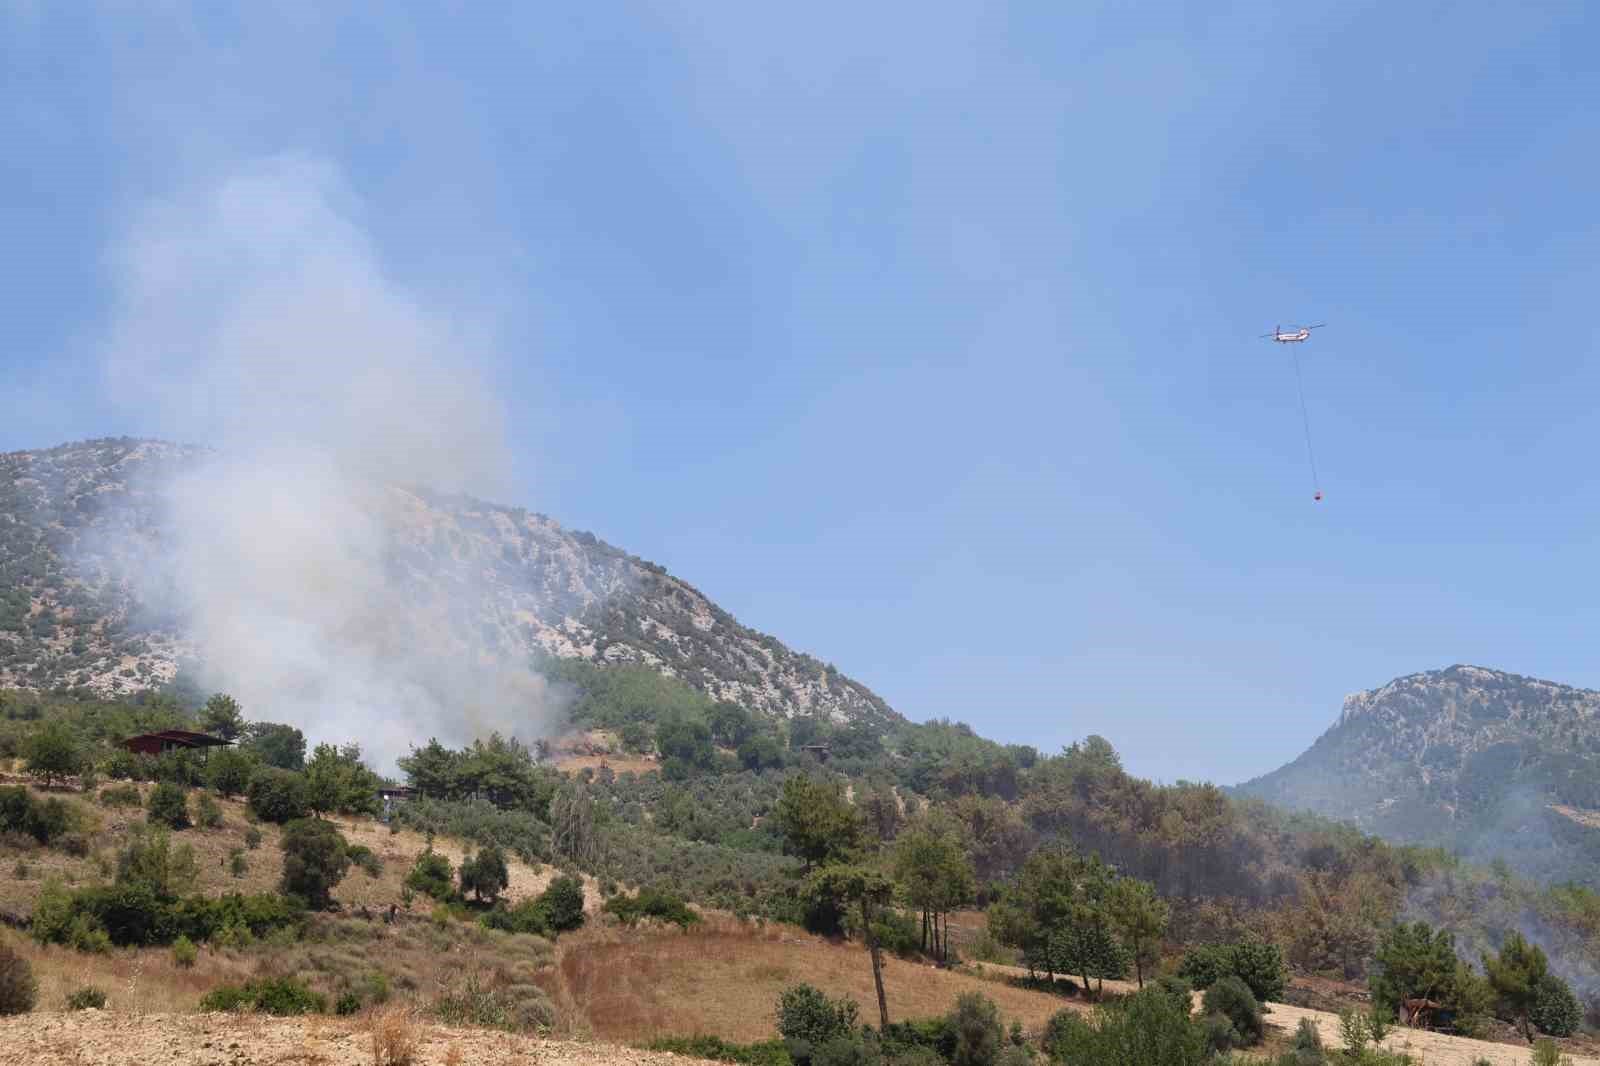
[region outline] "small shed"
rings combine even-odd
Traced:
[[[204,756],[213,747],[230,745],[232,741],[204,733],[185,730],[172,729],[136,735],[120,741],[120,746],[134,753],[155,756],[178,750],[201,750]]]
[[[820,762],[826,762],[830,754],[829,747],[824,744],[811,744],[801,746],[800,751],[813,755]]]
[[[1442,1003],[1423,998],[1408,998],[1403,1001],[1403,1019],[1409,1027],[1431,1030],[1449,1030],[1453,1028],[1456,1020],[1456,1011]]]
[[[411,787],[401,786],[378,788],[377,793],[386,818],[397,804],[408,802],[417,796],[417,790]]]

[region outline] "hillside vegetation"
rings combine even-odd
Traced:
[[[1587,1009],[1569,990],[1591,988],[1600,947],[1600,896],[1575,885],[1547,888],[1422,847],[1392,845],[1316,816],[1289,814],[1203,784],[1154,785],[1128,775],[1107,742],[1094,736],[1055,755],[986,741],[958,722],[896,723],[885,733],[810,715],[780,722],[648,671],[578,666],[568,674],[578,721],[657,759],[654,773],[561,772],[519,741],[494,735],[464,748],[419,742],[400,767],[420,798],[396,807],[390,827],[373,820],[378,781],[354,745],[307,747],[292,727],[254,720],[225,695],[196,706],[171,693],[112,700],[12,692],[0,699],[0,748],[36,784],[7,844],[26,873],[12,872],[5,903],[52,944],[28,950],[46,975],[85,951],[164,951],[181,929],[199,947],[199,965],[172,970],[176,989],[156,1009],[180,1009],[252,973],[295,976],[329,1008],[373,979],[316,946],[369,943],[400,968],[383,979],[424,1003],[453,1003],[464,974],[427,968],[427,956],[460,949],[477,955],[475,988],[491,1017],[510,1017],[508,994],[539,1001],[538,1025],[636,1039],[708,1025],[724,1040],[755,1039],[749,1005],[798,981],[854,997],[864,1019],[883,1013],[895,1021],[955,998],[961,983],[911,976],[934,963],[966,956],[1021,964],[1041,978],[1071,974],[1072,985],[1017,988],[1045,998],[1004,1008],[1032,1026],[1065,986],[1096,999],[1119,980],[1210,982],[1238,973],[1256,1002],[1285,996],[1284,971],[1372,983],[1374,998],[1412,995],[1413,920],[1424,918],[1458,973],[1430,994],[1451,1004],[1458,1030],[1520,1040],[1519,1031],[1574,1033]],[[283,914],[262,902],[288,886],[287,840],[321,839],[296,818],[332,825],[349,861],[322,904]],[[167,895],[146,934],[123,931],[113,907],[164,832],[164,864],[190,880]],[[130,757],[111,742],[135,726],[204,726],[239,742],[207,759]],[[1531,927],[1544,947],[1526,983],[1553,982],[1556,1008],[1496,997],[1493,975]],[[555,899],[562,869],[583,875],[575,912]],[[173,816],[156,798],[176,791],[178,829],[142,828]],[[1012,991],[990,987],[985,994],[1007,1005]],[[1246,1025],[1227,1041],[1259,1040]],[[951,918],[978,907],[988,921]]]

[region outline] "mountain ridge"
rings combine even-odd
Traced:
[[[1470,664],[1458,665],[1410,674],[1345,698],[1335,723],[1294,761],[1233,788],[1236,793],[1346,821],[1396,842],[1442,846],[1477,860],[1503,859],[1524,872],[1551,879],[1574,877],[1594,881],[1593,857],[1600,854],[1600,838],[1586,813],[1600,808],[1600,692]]]
[[[494,656],[524,662],[542,656],[645,666],[682,680],[709,696],[782,718],[808,714],[885,724],[901,719],[880,696],[825,662],[744,625],[689,583],[584,531],[569,530],[544,514],[417,486],[385,485],[374,493],[385,525],[380,566],[419,617],[398,621],[399,639],[443,640],[466,661]],[[151,591],[159,582],[133,580],[171,552],[176,533],[160,487],[217,453],[197,446],[133,438],[105,438],[0,455],[0,685],[32,688],[83,687],[102,695],[130,694],[171,684],[182,666],[204,656],[178,609]],[[448,611],[448,626],[433,625]]]

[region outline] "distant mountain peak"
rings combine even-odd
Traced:
[[[1584,824],[1588,812],[1600,809],[1600,693],[1477,665],[1457,664],[1445,668],[1406,675],[1346,698],[1336,721],[1309,749],[1284,767],[1238,786],[1237,791],[1287,807],[1344,819],[1396,841],[1447,846],[1473,858],[1506,857],[1529,873],[1594,880],[1600,853],[1600,833]]]

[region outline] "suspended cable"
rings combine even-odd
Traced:
[[[1309,463],[1313,481],[1314,495],[1315,500],[1321,500],[1322,496],[1316,465],[1301,370],[1296,349],[1291,348],[1304,431]]]

